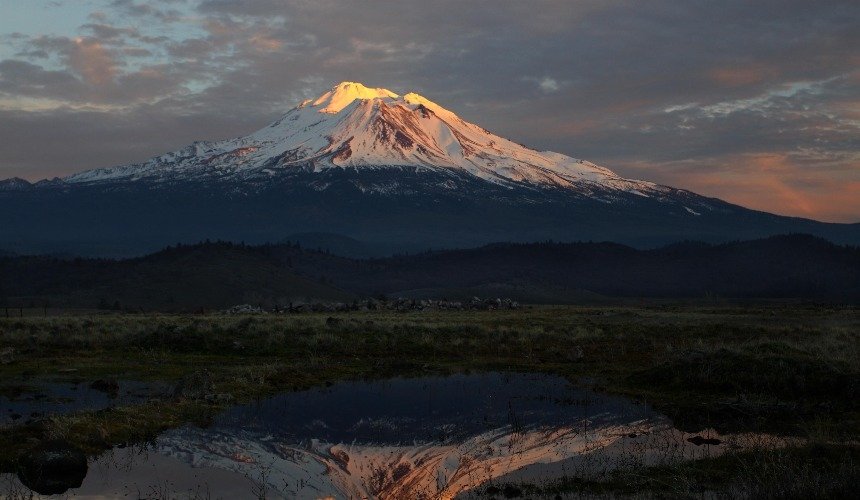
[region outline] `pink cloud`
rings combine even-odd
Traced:
[[[69,67],[74,71],[88,84],[95,86],[102,86],[113,82],[118,74],[117,63],[110,51],[94,39],[80,37],[75,39],[67,55]]]

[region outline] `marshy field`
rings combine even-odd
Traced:
[[[310,313],[233,315],[53,314],[0,317],[0,497],[27,498],[42,494],[176,498],[485,498],[675,497],[680,498],[848,498],[860,482],[860,398],[860,315],[855,307],[778,303],[753,305],[529,306],[514,310]]]

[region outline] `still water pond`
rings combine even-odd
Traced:
[[[110,383],[102,381],[104,385],[81,383],[41,382],[34,386],[4,386],[4,394],[0,394],[0,427],[26,423],[44,416],[61,415],[87,410],[99,410],[115,406],[138,404],[155,397],[161,397],[170,393],[170,388],[165,384],[121,380]]]
[[[232,407],[217,417],[209,428],[187,427],[169,431],[145,448],[116,449],[92,461],[82,487],[70,490],[64,495],[87,498],[259,498],[263,492],[269,498],[377,498],[386,499],[467,497],[489,484],[510,481],[544,482],[567,476],[597,476],[615,468],[702,457],[720,453],[728,444],[698,446],[688,441],[690,436],[674,429],[666,418],[651,411],[646,404],[573,386],[563,378],[545,375],[488,373],[364,382],[341,382],[328,387],[281,395],[252,404]],[[10,493],[24,492],[12,476],[4,478]]]

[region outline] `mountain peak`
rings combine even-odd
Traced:
[[[409,92],[403,96],[403,100],[409,103],[414,104],[421,104],[425,105],[430,104],[436,104],[431,101],[423,96],[413,92]]]
[[[358,82],[353,82],[345,81],[336,85],[329,90],[310,102],[306,101],[303,105],[309,104],[318,108],[319,112],[332,114],[337,113],[356,100],[366,100],[378,98],[389,98],[396,99],[398,95],[384,88],[370,88]]]

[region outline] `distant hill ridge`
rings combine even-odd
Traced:
[[[0,305],[41,305],[44,301],[59,307],[90,307],[118,302],[123,309],[176,311],[222,308],[242,302],[267,307],[305,301],[347,301],[380,294],[418,298],[462,298],[474,295],[508,297],[528,303],[565,303],[609,297],[692,298],[792,298],[842,302],[860,301],[860,249],[805,235],[784,235],[764,239],[712,245],[693,242],[679,243],[652,250],[640,250],[614,243],[570,243],[494,244],[472,249],[440,251],[373,259],[355,259],[289,244],[250,246],[219,242],[173,247],[136,259],[64,259],[35,256],[0,257]]]

